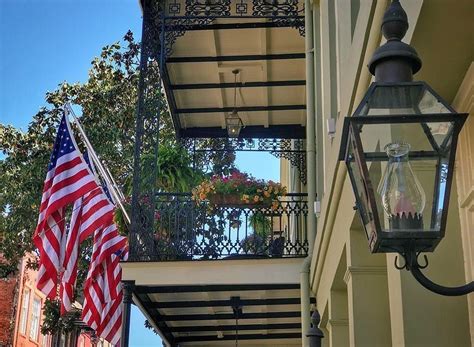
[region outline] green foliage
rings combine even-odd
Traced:
[[[25,132],[8,125],[0,124],[0,150],[4,156],[0,162],[0,252],[7,261],[0,269],[0,277],[8,276],[16,267],[20,259],[28,252],[35,251],[31,241],[36,225],[43,184],[58,124],[62,114],[61,107],[67,102],[78,106],[82,112],[81,122],[93,146],[120,186],[125,188],[125,183],[131,181],[135,135],[135,122],[136,104],[138,92],[140,43],[135,42],[133,35],[129,30],[122,41],[104,47],[99,56],[93,59],[87,81],[83,83],[62,83],[56,90],[46,93],[46,106],[41,108],[33,118]],[[166,109],[162,107],[161,112],[158,165],[159,175],[156,180],[158,190],[173,190],[184,191],[192,186],[198,177],[191,168],[191,159],[186,149],[179,146],[175,140],[174,128]],[[206,153],[197,157],[196,162],[197,167],[204,167],[203,163],[220,172],[233,167],[234,155]],[[68,329],[69,323],[59,318],[58,303],[53,300],[46,304],[44,331],[53,333],[61,329]],[[158,82],[158,71],[156,65],[149,65],[147,82],[149,86],[147,93],[152,101],[164,104]],[[79,265],[78,290],[82,287],[90,257],[90,241],[81,250],[82,257]],[[150,144],[144,142],[144,148],[151,148]],[[145,155],[145,160],[153,160]]]
[[[144,326],[148,329],[152,330],[153,331],[155,335],[159,335],[157,331],[154,328],[149,322],[147,319],[144,322]]]
[[[52,335],[59,332],[69,332],[73,330],[75,322],[80,319],[81,311],[76,309],[61,317],[60,314],[60,304],[59,300],[54,300],[46,299],[44,303],[44,318],[42,322],[41,329],[41,333],[45,335],[50,334]]]
[[[17,266],[13,264],[7,263],[5,264],[0,264],[0,278],[6,278],[15,273],[16,273],[17,269]]]
[[[142,156],[142,166],[144,169],[141,179],[142,183],[141,191],[150,191],[150,182],[154,182],[154,186],[157,191],[164,192],[189,192],[194,185],[204,176],[202,170],[194,170],[192,166],[192,159],[187,149],[175,142],[168,142],[170,143],[160,145],[159,147],[157,159],[155,159],[155,155],[151,153],[147,153]],[[125,184],[125,190],[127,195],[131,195],[132,186],[131,175]],[[157,160],[156,167],[156,177],[152,177],[154,174],[154,161]]]
[[[0,231],[4,240],[0,245],[0,252],[12,263],[16,263],[26,252],[33,251],[32,237],[36,224],[43,183],[59,119],[62,115],[61,107],[66,101],[79,106],[82,110],[81,122],[85,129],[92,144],[119,183],[132,173],[135,106],[138,78],[138,44],[134,42],[133,35],[129,32],[124,38],[125,46],[121,47],[118,43],[104,47],[100,56],[92,61],[92,65],[87,82],[71,84],[65,82],[55,90],[46,94],[46,105],[33,118],[25,133],[11,126],[0,124],[0,149],[6,157],[0,163]]]
[[[272,227],[271,218],[267,216],[266,216],[261,212],[256,211],[249,217],[248,222],[249,226],[254,230],[254,233],[264,238],[265,238],[269,235],[270,235]]]

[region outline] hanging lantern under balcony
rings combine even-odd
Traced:
[[[240,132],[243,126],[242,120],[240,118],[237,112],[237,110],[233,110],[230,114],[225,117],[225,121],[228,134],[229,138],[235,138],[239,137]]]
[[[231,72],[234,74],[234,108],[232,112],[225,117],[225,121],[229,139],[230,138],[235,138],[239,137],[241,129],[243,128],[243,123],[241,119],[238,114],[236,103],[237,103],[237,76],[240,72],[240,69],[235,69]]]

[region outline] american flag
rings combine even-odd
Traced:
[[[127,246],[125,237],[119,235],[116,226],[112,223],[110,226],[101,230],[96,230],[94,237],[94,242],[92,258],[84,289],[84,306],[82,316],[82,320],[93,329],[97,331],[97,335],[104,338],[113,344],[119,344],[121,332],[122,312],[121,270],[119,262],[122,258],[125,260],[128,254]]]
[[[60,293],[61,299],[61,315],[71,310],[75,283],[77,278],[77,268],[79,253],[79,247],[80,243],[93,234],[95,230],[102,228],[110,224],[114,208],[100,188],[89,193],[84,197],[79,199],[75,202],[66,243],[66,250],[63,264],[64,270],[61,281]]]
[[[110,207],[110,211],[95,207],[95,217],[90,215],[89,219],[94,221],[101,220],[100,224],[90,223],[94,228],[89,227],[80,234],[86,237],[94,233],[94,242],[92,259],[84,290],[85,302],[83,312],[84,321],[96,331],[97,335],[115,345],[119,344],[121,333],[122,313],[121,269],[119,261],[128,259],[128,248],[125,237],[119,235],[116,226],[113,222],[113,208],[114,203],[106,183],[101,182],[101,191],[100,204],[106,204]],[[88,161],[92,171],[96,172],[94,166]],[[87,152],[84,158],[88,159]]]
[[[60,124],[48,167],[48,172],[45,179],[37,227],[34,234],[33,241],[39,251],[40,256],[38,281],[37,286],[47,297],[54,298],[57,293],[58,276],[61,269],[61,248],[65,225],[64,220],[64,208],[73,203],[86,194],[99,188],[95,180],[77,147],[66,114],[64,114]]]

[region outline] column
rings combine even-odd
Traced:
[[[348,302],[347,291],[343,290],[331,290],[329,302],[329,315],[328,328],[329,334],[327,337],[329,338],[331,347],[345,347],[349,345],[349,332],[348,309]]]
[[[347,269],[343,280],[347,283],[348,306],[349,330],[349,338],[350,346],[363,347],[392,347],[387,277],[385,258],[384,254],[371,254],[368,249],[367,239],[363,230],[358,228],[356,229],[351,229],[347,246]]]
[[[133,291],[135,286],[135,281],[122,281],[123,289],[123,302],[122,323],[122,327],[121,346],[126,347],[130,346],[129,345],[130,320],[131,307]]]

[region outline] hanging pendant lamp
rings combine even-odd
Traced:
[[[239,137],[240,132],[243,126],[243,123],[238,114],[236,106],[236,100],[237,80],[237,76],[241,70],[236,69],[231,72],[234,74],[234,108],[232,112],[226,116],[225,120],[228,136],[230,138],[235,138]]]

